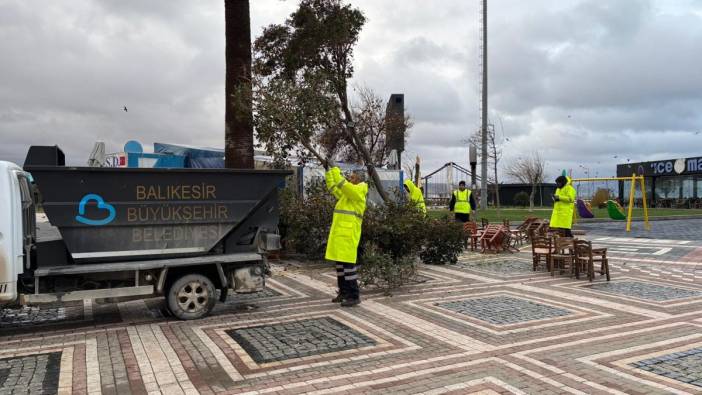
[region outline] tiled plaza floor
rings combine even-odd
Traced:
[[[179,322],[165,317],[160,299],[114,303],[99,301],[18,309],[0,309],[0,394],[20,393],[193,394],[237,393],[458,394],[480,393],[555,394],[702,394],[702,243],[696,239],[667,237],[675,232],[663,226],[647,238],[631,237],[620,232],[591,230],[586,237],[608,250],[612,268],[612,282],[598,276],[594,283],[532,271],[529,247],[522,247],[522,253],[495,255],[464,254],[457,265],[422,267],[420,280],[388,296],[376,291],[365,291],[362,305],[347,310],[328,302],[335,293],[333,267],[278,264],[265,294],[230,299],[217,305],[212,317],[194,322]],[[702,230],[702,220],[685,224]]]

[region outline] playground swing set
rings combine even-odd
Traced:
[[[606,203],[608,215],[615,220],[626,220],[626,231],[630,233],[633,211],[635,191],[637,182],[639,182],[642,195],[644,220],[646,231],[651,229],[648,216],[648,210],[644,176],[638,176],[634,174],[630,177],[587,178],[572,179],[572,183],[581,182],[597,182],[620,181],[631,181],[630,187],[628,211],[626,214],[620,204],[614,200],[608,199]],[[576,201],[577,213],[582,218],[594,218],[594,214],[589,202],[578,198]]]

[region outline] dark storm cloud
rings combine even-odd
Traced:
[[[490,121],[496,125],[504,150],[503,164],[532,150],[541,150],[556,174],[564,167],[612,175],[615,163],[702,154],[698,150],[702,127],[702,0],[562,0],[504,0],[489,2]],[[44,2],[36,0],[0,0],[0,132],[0,158],[21,162],[29,144],[60,144],[73,163],[84,163],[94,140],[106,141],[109,151],[119,151],[126,140],[136,138],[145,143],[161,141],[222,147],[224,92],[224,30],[222,1],[156,0]],[[355,52],[355,85],[370,87],[385,98],[392,93],[405,93],[407,108],[416,123],[408,141],[408,152],[422,156],[426,172],[450,160],[467,165],[465,141],[479,126],[478,1],[358,0],[352,3],[364,11],[368,19]],[[252,32],[256,36],[264,25],[281,22],[296,7],[296,1],[252,0]]]

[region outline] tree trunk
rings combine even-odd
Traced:
[[[225,94],[225,167],[254,169],[254,154],[252,104],[251,95],[252,88],[251,81],[251,44],[249,0],[225,0],[225,34],[226,44],[225,53],[226,71]]]
[[[536,183],[532,183],[532,187],[531,192],[529,198],[529,203],[530,205],[529,212],[532,212],[534,208],[534,201],[536,190]]]
[[[495,160],[494,169],[495,191],[495,203],[496,213],[499,218],[500,212],[500,203],[499,188],[498,175],[497,164],[497,160]]]

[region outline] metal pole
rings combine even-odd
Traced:
[[[629,232],[631,231],[631,226],[633,211],[634,200],[635,188],[637,179],[635,172],[630,179],[631,181],[629,201],[628,213],[627,218],[626,231]]]
[[[483,34],[482,51],[482,64],[483,68],[482,73],[482,123],[481,127],[482,131],[482,142],[481,181],[481,194],[480,203],[481,209],[487,209],[488,194],[487,190],[488,174],[487,176],[488,158],[487,131],[488,125],[488,68],[487,39],[487,0],[482,1],[483,6],[482,13],[483,24],[482,29]]]
[[[645,229],[650,231],[651,229],[649,222],[648,214],[647,199],[645,183],[645,178],[642,174],[642,176],[640,176],[640,184],[642,192],[643,206]]]
[[[477,177],[476,173],[477,161],[477,149],[475,145],[471,144],[469,148],[469,160],[471,172],[471,190],[475,190],[477,187]]]

